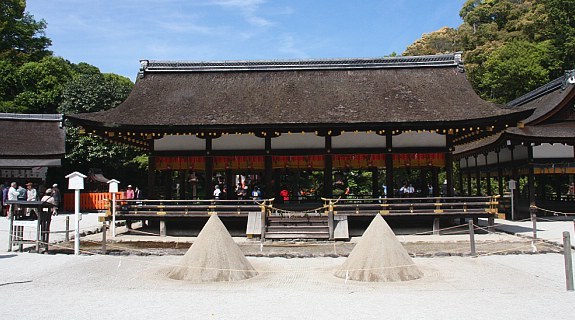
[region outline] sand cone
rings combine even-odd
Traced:
[[[230,234],[216,214],[213,213],[201,231],[196,240],[184,256],[178,265],[171,270],[168,275],[171,279],[200,282],[236,281],[248,279],[257,275],[256,271],[244,255],[237,244],[233,240]]]
[[[423,276],[423,274],[414,263],[408,253],[396,237],[394,233],[389,226],[381,216],[377,214],[342,266],[336,271],[335,276],[346,279],[359,281],[380,282],[404,281],[417,279]]]

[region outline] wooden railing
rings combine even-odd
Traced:
[[[117,214],[126,217],[132,216],[136,217],[149,216],[170,216],[203,215],[216,213],[222,215],[236,215],[247,214],[250,212],[261,211],[269,206],[273,199],[254,200],[250,199],[242,200],[151,200],[130,200],[124,199],[118,202]]]
[[[498,210],[498,200],[499,196],[488,196],[486,197],[429,197],[407,198],[381,198],[359,199],[330,199],[322,198],[327,213],[330,207],[333,208],[334,213],[356,214],[358,215],[379,213],[383,215],[391,215],[395,216],[406,215],[431,215],[433,216],[446,214],[459,215],[484,215],[497,214]]]

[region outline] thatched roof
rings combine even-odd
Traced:
[[[113,110],[68,116],[77,123],[113,128],[120,127],[157,128],[162,126],[172,128],[190,126],[209,128],[290,125],[367,124],[391,124],[400,125],[404,123],[443,124],[447,121],[471,121],[478,119],[494,118],[515,112],[479,98],[467,80],[458,54],[433,56],[359,59],[264,61],[184,62],[143,61],[140,76],[127,100]]]
[[[558,112],[572,102],[575,97],[575,86],[566,82],[567,73],[566,74],[514,100],[507,104],[510,107],[518,109],[533,109],[534,111],[531,116],[524,120],[525,124],[533,125],[541,123],[552,118]],[[560,121],[564,119],[557,119]]]
[[[511,128],[505,131],[508,135],[512,135],[541,140],[550,140],[546,142],[561,142],[568,141],[575,142],[575,120],[570,122],[560,123],[555,123],[536,126],[526,126],[523,128]]]
[[[4,159],[9,158],[62,158],[65,153],[65,130],[62,126],[62,115],[57,114],[53,115],[33,114],[8,114],[4,113],[0,115],[0,128],[2,128],[4,135],[0,144],[0,158]]]
[[[567,78],[574,71],[569,71],[566,75],[552,81],[508,103],[507,107],[518,110],[534,110],[530,116],[522,121],[522,126],[507,128],[499,134],[456,147],[454,154],[459,157],[479,152],[491,150],[505,145],[506,141],[510,139],[526,142],[545,143],[567,143],[572,144],[575,140],[575,112],[573,108],[575,101],[575,85],[567,82]]]

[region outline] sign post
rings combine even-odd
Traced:
[[[79,256],[80,240],[80,222],[81,218],[80,209],[80,190],[84,189],[84,180],[87,176],[81,173],[77,172],[73,172],[65,177],[65,178],[69,179],[69,183],[68,188],[75,191],[75,237],[74,254]]]
[[[119,181],[114,179],[112,179],[107,182],[109,185],[109,192],[112,193],[112,229],[111,227],[112,233],[112,237],[116,237],[116,193],[118,193],[118,187]]]

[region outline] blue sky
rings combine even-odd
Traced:
[[[48,24],[46,35],[53,40],[51,51],[75,63],[86,62],[96,66],[103,72],[115,73],[126,76],[134,80],[138,70],[140,59],[161,60],[233,60],[380,57],[396,51],[399,55],[410,44],[424,34],[445,26],[456,27],[462,24],[458,14],[465,0],[243,0],[28,0],[27,9],[37,20],[44,19]]]

